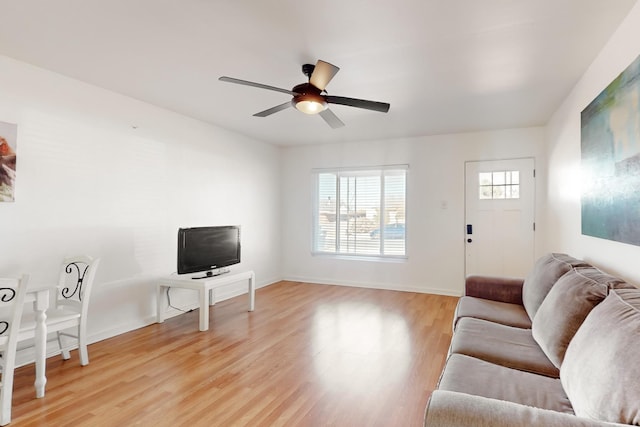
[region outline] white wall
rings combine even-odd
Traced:
[[[640,270],[637,265],[640,254],[640,247],[581,235],[580,184],[580,112],[640,54],[640,3],[637,3],[558,110],[553,116],[548,125],[548,197],[546,207],[546,218],[548,226],[548,240],[544,246],[546,251],[554,251],[565,252],[577,257],[585,259],[597,266],[612,273],[617,274],[638,285],[640,284]]]
[[[283,160],[283,263],[283,277],[293,280],[456,295],[462,292],[464,271],[464,161],[530,157],[535,157],[538,170],[545,168],[539,160],[544,148],[544,128],[529,128],[523,129],[435,136],[398,140],[371,141],[314,146],[305,146],[285,149]],[[381,165],[386,164],[409,164],[407,212],[408,242],[408,260],[404,262],[376,262],[363,260],[326,258],[311,255],[312,216],[312,195],[311,172],[313,168]],[[442,210],[443,200],[448,207]]]
[[[32,283],[55,283],[61,258],[81,252],[102,258],[90,307],[89,334],[93,341],[143,326],[155,320],[154,278],[175,271],[177,229],[186,226],[240,224],[242,228],[242,263],[231,270],[255,269],[258,286],[280,280],[280,149],[180,115],[4,57],[0,57],[0,121],[18,123],[16,203],[0,203],[0,277],[30,272]],[[172,291],[174,306],[197,307],[196,293]],[[220,290],[218,298],[246,292],[246,283]]]

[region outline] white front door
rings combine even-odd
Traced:
[[[465,162],[465,253],[466,259],[465,274],[475,274],[520,277],[526,277],[534,262],[535,200],[535,181],[534,158]]]

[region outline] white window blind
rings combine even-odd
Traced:
[[[406,187],[407,165],[360,169],[317,170],[313,172],[315,191],[313,252],[319,254],[327,254],[393,257],[406,257]]]

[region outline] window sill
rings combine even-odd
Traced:
[[[406,263],[408,260],[408,256],[404,255],[400,256],[387,256],[365,255],[336,254],[323,252],[312,252],[312,257],[326,258],[339,260],[352,261],[378,262],[389,263]]]

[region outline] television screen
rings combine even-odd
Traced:
[[[178,234],[178,262],[177,270],[178,274],[183,274],[213,270],[239,263],[241,251],[239,226],[213,226],[208,227],[180,228]]]

